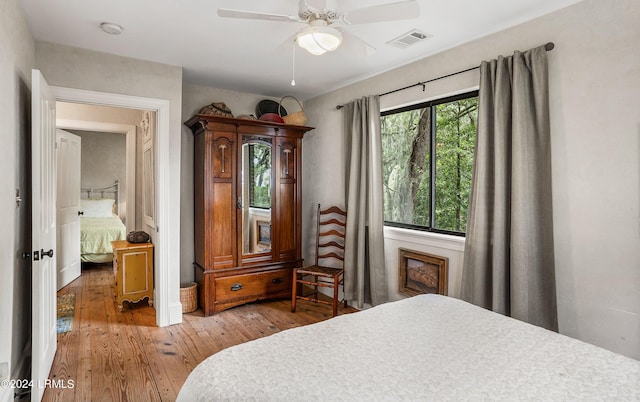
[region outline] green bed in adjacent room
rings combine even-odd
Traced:
[[[111,242],[115,240],[122,240],[126,238],[126,228],[121,219],[113,212],[114,199],[82,199],[81,203],[84,216],[80,218],[81,236],[81,261],[93,263],[107,263],[112,261],[113,253]]]
[[[87,218],[81,218],[81,259],[83,262],[102,263],[111,262],[113,258],[111,241],[116,240],[121,240],[126,238],[126,228],[120,219],[115,215],[111,217]]]

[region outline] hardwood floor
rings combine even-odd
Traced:
[[[76,307],[72,331],[58,335],[58,348],[50,375],[53,384],[67,388],[46,388],[43,401],[173,401],[191,370],[207,357],[227,347],[269,335],[286,329],[318,322],[332,317],[330,306],[302,302],[298,304],[296,313],[290,313],[290,299],[253,303],[227,310],[210,317],[204,317],[201,311],[183,315],[183,324],[160,328],[155,326],[155,310],[144,301],[131,305],[120,312],[116,309],[113,293],[113,272],[110,264],[83,269],[82,276],[57,293],[76,293]],[[340,306],[339,315],[357,310]]]

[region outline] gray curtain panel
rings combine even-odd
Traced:
[[[548,88],[547,53],[543,46],[524,52],[515,52],[513,56],[482,62],[480,69],[479,110],[476,150],[463,267],[462,298],[479,306],[549,329],[557,331],[557,316],[552,215],[550,134]]]
[[[384,227],[382,166],[379,98],[377,95],[362,98],[344,106],[345,126],[346,189],[347,215],[344,285],[345,298],[360,308],[366,303],[377,305],[387,302],[387,285],[385,264],[383,231]]]

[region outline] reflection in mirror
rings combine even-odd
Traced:
[[[271,143],[270,139],[260,139],[253,138],[242,144],[242,224],[243,254],[249,254],[267,252],[271,250],[271,194],[272,160]]]

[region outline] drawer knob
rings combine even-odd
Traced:
[[[283,279],[281,278],[276,278],[272,280],[272,283],[275,284],[279,284],[283,282]]]
[[[231,285],[231,291],[237,291],[242,289],[243,287],[243,285],[239,283],[238,283]]]

